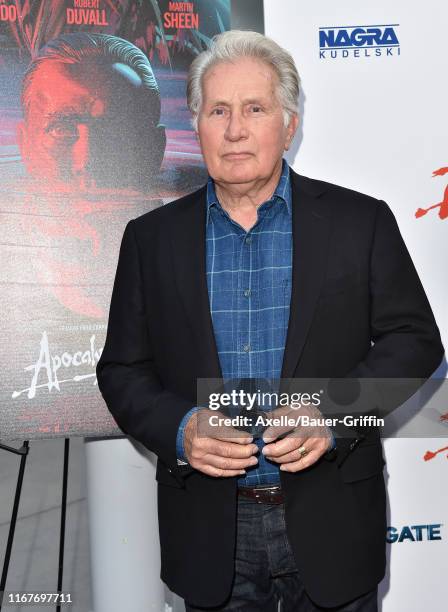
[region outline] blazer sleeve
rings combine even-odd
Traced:
[[[372,344],[363,361],[359,363],[350,376],[356,377],[389,378],[428,378],[440,364],[444,353],[439,331],[426,295],[392,212],[385,202],[379,200],[370,260],[370,291],[371,301],[370,320]]]
[[[395,217],[385,202],[379,201],[370,258],[370,324],[372,344],[365,356],[347,376],[352,379],[384,379],[375,382],[371,408],[379,416],[384,417],[411,397],[440,365],[444,352],[438,328],[421,282],[399,230]]]
[[[383,418],[410,398],[425,382],[441,363],[444,353],[439,331],[426,295],[403,239],[392,211],[384,201],[379,201],[375,221],[375,225],[370,250],[370,324],[371,346],[363,358],[347,375],[345,384],[341,379],[342,387],[337,387],[337,405],[348,405],[358,397],[363,384],[368,393],[363,408],[363,414],[372,414]],[[343,454],[339,453],[340,465],[346,458],[371,431],[368,427],[349,427],[354,436]],[[344,427],[336,428],[343,437],[348,437]],[[334,459],[337,453],[330,453],[329,458]]]
[[[140,260],[134,230],[133,221],[129,221],[123,235],[111,300],[105,345],[96,369],[98,385],[109,410],[124,433],[131,436],[157,455],[165,465],[176,469],[177,464],[176,445],[176,438],[179,425],[184,415],[193,407],[193,403],[163,388],[155,370],[153,354],[147,327],[147,317],[144,304]]]

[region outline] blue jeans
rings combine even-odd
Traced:
[[[224,611],[259,612],[331,612],[377,612],[377,588],[345,605],[334,608],[322,608],[315,605],[307,595],[297,570],[286,532],[283,504],[260,504],[239,496],[238,501],[237,532],[235,560],[235,574],[231,594],[223,606],[212,608],[199,608],[190,606],[186,601],[186,612],[192,612],[208,610],[219,612]]]

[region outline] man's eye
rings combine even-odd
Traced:
[[[47,128],[47,133],[54,138],[58,140],[75,140],[78,136],[78,130],[76,125],[68,122],[61,122],[59,123],[50,124]]]
[[[254,105],[250,107],[251,112],[256,113],[260,113],[262,111],[262,107],[260,106]]]
[[[212,114],[220,116],[224,115],[224,109],[220,108],[215,108],[214,110],[213,108]]]

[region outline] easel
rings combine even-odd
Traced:
[[[2,608],[2,604],[5,591],[7,577],[13,543],[19,505],[27,456],[29,451],[29,441],[24,441],[20,448],[15,448],[0,443],[0,450],[7,451],[21,456],[18,476],[10,525],[2,573],[0,583],[0,611]],[[70,439],[65,437],[64,444],[64,455],[62,489],[61,510],[59,553],[57,588],[57,593],[61,593],[62,589],[65,536],[66,507],[67,501],[67,489],[68,473],[69,451]],[[61,608],[61,602],[56,603],[56,612],[60,612]]]

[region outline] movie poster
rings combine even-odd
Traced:
[[[204,182],[205,172],[185,100],[186,73],[193,58],[208,45],[212,35],[230,28],[230,0],[182,2],[159,0],[0,0],[0,147],[1,192],[0,197],[1,309],[0,328],[1,355],[0,440],[77,435],[111,435],[120,433],[106,407],[97,387],[95,369],[105,340],[109,305],[121,238],[127,221],[196,189]]]

